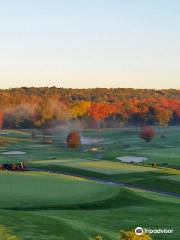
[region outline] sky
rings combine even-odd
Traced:
[[[8,88],[26,86],[52,86],[78,88],[101,87],[161,88],[180,88],[180,0],[151,0],[147,1],[141,0],[53,0],[33,0],[29,1],[19,0],[7,0],[5,1],[0,1],[0,88]]]

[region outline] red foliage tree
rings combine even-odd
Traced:
[[[146,142],[150,142],[154,136],[155,134],[155,133],[154,129],[150,126],[146,126],[142,128],[140,133],[140,137],[146,141]]]
[[[73,131],[75,132],[72,132],[68,135],[66,140],[68,147],[74,148],[79,146],[81,142],[80,136],[77,132]]]

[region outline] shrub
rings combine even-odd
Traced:
[[[144,233],[141,235],[136,235],[135,231],[133,230],[131,231],[121,231],[119,240],[153,240],[149,235]],[[101,237],[103,236],[98,235],[94,238],[90,238],[89,240],[102,240],[105,239]]]
[[[16,236],[8,230],[9,229],[4,226],[0,226],[0,240],[20,240],[22,239]]]
[[[141,235],[136,235],[135,231],[133,230],[131,231],[121,231],[120,236],[120,240],[152,240],[152,239],[149,235],[144,233]]]
[[[48,137],[43,137],[42,142],[42,144],[53,144],[53,139],[52,139]]]
[[[140,137],[146,141],[146,142],[150,142],[154,136],[155,134],[155,133],[154,129],[150,126],[146,126],[142,128],[140,133]]]
[[[90,238],[89,240],[103,240],[102,236],[98,235],[94,238]]]
[[[79,146],[81,142],[80,137],[80,136],[77,132],[73,131],[75,132],[72,132],[68,135],[66,140],[67,142],[68,147],[74,148]]]

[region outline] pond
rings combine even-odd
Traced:
[[[22,155],[27,153],[23,151],[6,151],[8,152],[3,152],[0,154],[7,155]]]
[[[129,163],[133,162],[136,163],[143,162],[147,160],[147,158],[143,157],[129,156],[120,156],[122,157],[117,157],[116,159],[121,161],[124,162]]]

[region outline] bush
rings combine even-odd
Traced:
[[[141,235],[136,235],[135,231],[133,230],[131,231],[122,231],[120,234],[120,240],[152,240],[152,239],[149,235],[144,233]]]
[[[140,137],[146,141],[146,142],[150,142],[154,136],[155,134],[155,133],[154,129],[150,126],[146,126],[142,128],[140,133]]]
[[[43,137],[42,142],[42,144],[53,144],[53,139],[52,139],[48,137]]]
[[[73,131],[75,132],[72,132],[68,135],[66,140],[68,147],[74,148],[79,146],[81,142],[80,137],[80,136],[77,132]]]
[[[0,226],[0,240],[20,240],[22,239],[16,236],[8,230],[9,229],[4,226]]]
[[[98,234],[95,238],[91,238],[88,240],[103,240],[103,238],[99,235]]]
[[[131,231],[121,231],[119,240],[152,240],[152,239],[149,235],[144,233],[141,235],[136,235],[135,231],[133,230]],[[103,238],[99,235],[94,238],[90,238],[89,240],[101,240],[105,239]]]

